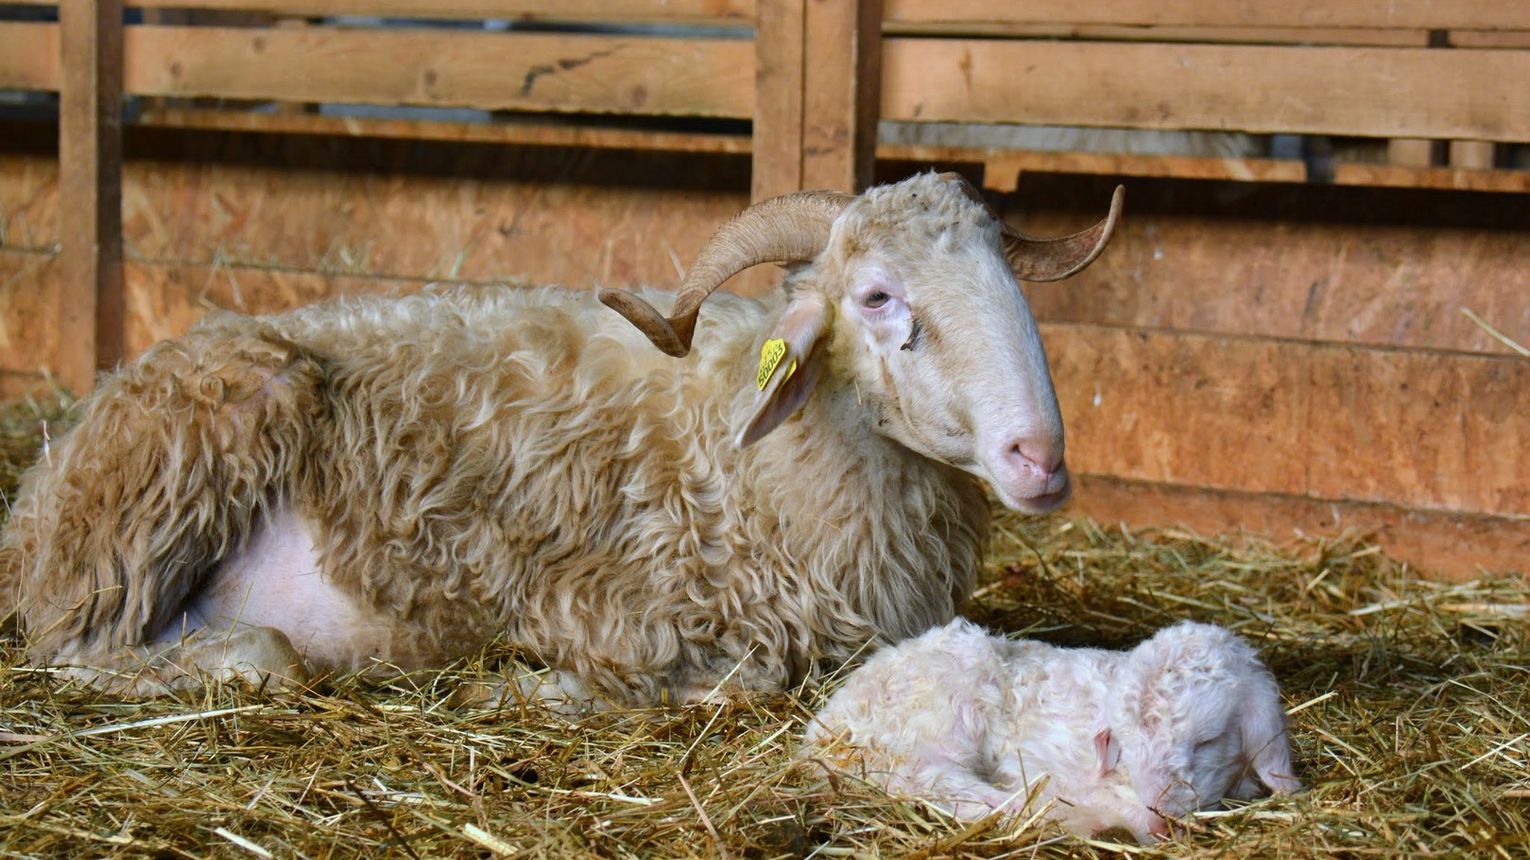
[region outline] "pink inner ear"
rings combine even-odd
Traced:
[[[1106,776],[1115,770],[1119,765],[1120,749],[1109,728],[1105,728],[1095,734],[1094,741],[1100,776]]]
[[[752,444],[776,428],[804,403],[820,376],[826,351],[817,347],[830,330],[830,309],[827,301],[820,293],[806,292],[795,296],[785,310],[769,338],[784,340],[786,351],[769,382],[757,398],[752,416],[739,436],[739,445],[746,446]],[[788,376],[787,371],[795,362],[798,366],[797,371]]]

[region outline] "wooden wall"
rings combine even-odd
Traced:
[[[1375,532],[1389,550],[1445,576],[1487,568],[1524,570],[1530,554],[1530,454],[1530,364],[1460,313],[1466,307],[1521,342],[1530,342],[1530,217],[1516,195],[1140,179],[1129,180],[1129,218],[1107,254],[1086,273],[1066,283],[1028,286],[1051,358],[1069,432],[1069,462],[1080,478],[1075,509],[1104,519],[1274,533]],[[748,203],[750,175],[745,156],[648,153],[135,129],[128,135],[124,198],[129,352],[176,333],[213,306],[265,312],[345,293],[409,291],[436,280],[560,282],[571,286],[669,284],[717,223]],[[0,377],[9,393],[37,381],[41,364],[59,348],[52,330],[32,323],[39,298],[57,286],[57,169],[46,130],[13,124],[0,130],[13,145],[0,155]],[[1026,174],[1016,194],[995,196],[1018,225],[1037,234],[1067,231],[1096,218],[1115,178]],[[776,273],[763,267],[736,285],[745,291],[769,290]],[[883,162],[881,179],[897,178],[915,165]]]

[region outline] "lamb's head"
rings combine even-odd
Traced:
[[[956,174],[924,174],[856,196],[809,191],[761,202],[725,225],[701,251],[667,320],[631,293],[604,291],[601,299],[628,317],[668,354],[687,354],[701,301],[726,279],[749,265],[774,261],[800,264],[788,281],[789,301],[773,332],[764,340],[754,412],[738,436],[744,446],[759,440],[802,406],[825,374],[844,377],[865,409],[869,428],[921,454],[986,479],[1006,506],[1039,513],[1061,506],[1069,494],[1062,422],[1038,329],[1016,280],[1061,280],[1085,267],[1102,251],[1119,218],[1123,193],[1118,189],[1107,218],[1086,231],[1051,241],[1028,238],[1003,225],[973,187]]]
[[[1118,759],[1126,764],[1142,802],[1166,817],[1175,818],[1220,802],[1224,797],[1251,798],[1262,792],[1261,786],[1280,794],[1301,789],[1294,775],[1282,704],[1275,680],[1248,642],[1220,626],[1186,622],[1167,628],[1133,650],[1124,660],[1111,722],[1112,743],[1119,743]]]

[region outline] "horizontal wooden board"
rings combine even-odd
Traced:
[[[1530,140],[1530,69],[1530,52],[1318,47],[1291,47],[893,38],[884,44],[883,118],[894,120],[1024,123],[1166,129],[1200,129],[1396,137],[1433,137],[1507,141]]]
[[[1347,535],[1372,539],[1388,554],[1413,566],[1427,576],[1450,579],[1469,579],[1488,571],[1530,574],[1530,520],[1400,508],[1394,506],[1130,481],[1108,476],[1076,474],[1076,490],[1067,512],[1087,515],[1107,524],[1123,522],[1133,526],[1184,526],[1203,535],[1254,535],[1282,542],[1299,540],[1309,548],[1313,538]]]
[[[1001,4],[988,0],[884,0],[886,20],[910,24],[1016,24],[1021,23],[1136,26],[1382,28],[1445,29],[1458,28],[1490,29],[1530,29],[1530,5],[1496,0],[1305,0],[1125,0],[1028,0]]]
[[[1110,41],[1220,43],[1239,44],[1276,44],[1420,47],[1428,45],[1430,31],[1421,29],[1388,29],[1357,27],[1320,28],[1140,26],[1016,23],[994,19],[967,21],[907,21],[890,19],[883,26],[886,35],[951,35],[1008,38],[1053,38]]]
[[[1127,214],[1113,244],[1090,268],[1066,282],[1027,285],[1035,313],[1042,319],[1138,328],[1263,336],[1285,339],[1507,354],[1511,351],[1462,313],[1467,308],[1519,343],[1530,345],[1530,230],[1494,230],[1348,222],[1274,221],[1249,214],[1257,205],[1236,213],[1177,214],[1136,210],[1128,181]],[[1022,229],[1041,235],[1061,234],[1087,225],[1088,212],[1042,212],[1012,219]],[[1045,207],[1051,202],[1039,191],[1020,198],[1027,206]]]
[[[0,89],[47,91],[57,91],[61,82],[60,49],[57,24],[47,23],[0,21],[0,77]]]
[[[136,122],[153,127],[291,134],[486,143],[525,146],[570,147],[726,154],[748,154],[752,141],[747,134],[701,133],[604,127],[591,125],[530,122],[477,123],[349,117],[308,114],[199,109],[150,109],[140,112]]]
[[[754,0],[127,0],[126,6],[147,9],[161,8],[230,11],[251,11],[294,16],[318,16],[347,15],[434,19],[566,20],[649,21],[675,23],[728,23],[742,25],[753,24]],[[22,5],[56,5],[56,0],[11,0]]]
[[[1077,470],[1143,481],[1503,515],[1530,515],[1530,454],[1522,441],[1530,435],[1530,362],[1518,357],[1463,355],[1045,323],[1042,328],[1069,434],[1068,463]]]
[[[128,28],[125,37],[125,87],[133,94],[403,105],[443,106],[564,112],[662,114],[747,118],[753,110],[753,46],[748,41],[455,31],[359,30],[314,27],[282,29],[196,28],[140,26]]]

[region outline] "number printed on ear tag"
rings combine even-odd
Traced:
[[[763,391],[784,358],[787,350],[786,345],[783,339],[776,338],[767,340],[762,347],[760,363],[757,372],[756,380],[757,388]],[[796,365],[795,359],[789,366],[786,372],[785,378],[789,378],[795,371]]]

